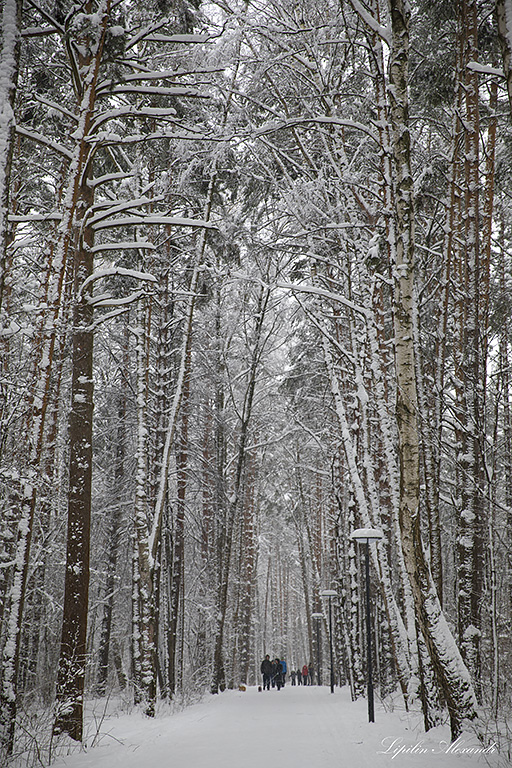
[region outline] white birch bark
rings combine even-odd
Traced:
[[[134,578],[132,604],[134,632],[132,639],[132,657],[134,661],[134,698],[136,702],[143,702],[147,716],[153,716],[156,698],[156,674],[153,655],[154,608],[153,603],[153,576],[148,548],[148,435],[147,412],[148,386],[148,364],[147,341],[150,335],[149,314],[146,302],[141,302],[137,308],[136,341],[136,411],[137,415],[135,500],[134,507],[134,535],[133,572]]]
[[[509,104],[512,117],[512,0],[496,0],[496,10],[498,25],[498,30],[502,53],[505,77],[506,79]]]
[[[2,318],[3,303],[6,273],[6,262],[8,242],[9,182],[14,140],[15,126],[14,103],[17,84],[21,35],[20,31],[21,23],[22,0],[3,0],[3,4],[0,22],[0,31],[1,35],[0,44],[0,334],[4,325]]]
[[[408,69],[410,6],[405,0],[388,0],[392,23],[392,44],[390,60],[390,101],[394,140],[395,216],[396,228],[394,279],[395,290],[394,301],[395,353],[397,385],[397,416],[401,480],[400,523],[405,561],[410,577],[418,620],[445,696],[450,716],[452,735],[455,739],[461,732],[464,721],[476,719],[476,700],[470,677],[444,617],[423,549],[420,528],[419,501],[419,447],[414,349],[414,257],[415,253],[413,180],[410,159],[410,141],[408,111]]]
[[[461,82],[463,93],[464,156],[464,189],[461,226],[464,246],[461,250],[462,270],[461,300],[464,308],[464,323],[461,329],[460,344],[462,391],[459,465],[461,469],[461,506],[458,524],[458,602],[459,644],[477,690],[477,694],[481,694],[481,670],[480,649],[481,627],[481,605],[483,578],[483,553],[485,480],[482,457],[484,449],[482,445],[484,430],[484,357],[480,341],[480,333],[484,339],[486,332],[481,314],[481,292],[484,282],[481,268],[480,237],[479,102],[479,76],[466,65],[477,58],[478,30],[476,0],[463,0],[459,10],[459,33],[463,48]]]

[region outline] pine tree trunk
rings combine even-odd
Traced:
[[[57,711],[54,726],[54,733],[66,732],[75,740],[82,741],[84,688],[85,682],[88,603],[92,472],[93,358],[92,305],[88,302],[89,290],[82,291],[82,285],[92,274],[93,265],[91,248],[93,243],[92,230],[85,225],[82,237],[78,240],[74,258],[74,286],[76,299],[73,318],[71,408],[69,420],[69,476],[67,544],[63,619],[57,688]],[[85,182],[80,195],[85,211],[92,205],[92,192]]]
[[[93,395],[93,310],[90,302],[91,286],[83,287],[93,271],[92,249],[94,234],[86,219],[94,202],[94,190],[88,182],[92,173],[91,145],[88,140],[95,107],[96,89],[109,15],[110,0],[103,0],[96,9],[100,24],[92,39],[87,33],[80,40],[78,60],[80,82],[75,83],[81,92],[82,99],[79,112],[80,133],[77,144],[77,162],[70,167],[75,217],[69,219],[69,230],[64,229],[64,237],[73,255],[73,287],[74,291],[71,404],[69,419],[69,474],[67,542],[63,620],[56,694],[57,704],[53,733],[67,732],[71,738],[81,741],[83,736],[83,721],[88,605],[91,507],[92,473]]]

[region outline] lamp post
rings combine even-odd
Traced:
[[[366,582],[366,618],[367,640],[367,684],[368,706],[368,718],[369,722],[375,722],[374,715],[374,698],[372,668],[372,651],[371,628],[370,586],[369,551],[370,542],[374,542],[383,539],[383,533],[380,529],[365,528],[355,530],[350,537],[354,541],[365,544],[365,560]]]
[[[316,636],[317,658],[317,684],[322,686],[321,675],[321,656],[320,633],[320,622],[323,618],[323,613],[317,612],[312,614],[312,618],[316,620]]]
[[[322,597],[327,597],[329,600],[329,636],[330,658],[330,679],[331,693],[334,693],[334,670],[333,647],[332,624],[332,612],[331,599],[337,596],[337,592],[334,590],[324,590],[320,593]]]

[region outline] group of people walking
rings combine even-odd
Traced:
[[[263,676],[263,690],[270,690],[271,687],[279,690],[284,686],[286,681],[287,667],[286,661],[278,658],[271,660],[269,655],[266,655],[261,664],[261,672]],[[303,664],[302,669],[294,670],[290,670],[291,685],[313,685],[313,669],[312,665]]]
[[[292,686],[297,684],[298,685],[313,685],[314,681],[313,679],[314,671],[312,664],[308,665],[304,664],[302,668],[295,671],[292,670],[290,673],[291,682]]]
[[[261,672],[263,676],[263,690],[270,690],[270,687],[280,690],[285,684],[285,680],[287,669],[286,661],[278,658],[271,660],[269,655],[266,655],[261,664]]]

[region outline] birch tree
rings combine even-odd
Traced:
[[[420,528],[419,505],[419,451],[414,350],[414,223],[414,202],[408,110],[408,72],[410,8],[400,0],[391,0],[389,5],[391,21],[392,40],[390,62],[390,111],[394,137],[393,150],[395,189],[395,210],[396,232],[394,275],[394,305],[395,359],[397,382],[397,418],[399,441],[400,475],[400,524],[403,550],[412,588],[418,620],[447,702],[453,739],[458,737],[465,721],[476,719],[476,700],[470,677],[454,642],[441,609],[424,552]]]
[[[7,0],[3,4],[1,22],[0,63],[0,319],[4,302],[4,297],[7,263],[7,250],[9,242],[9,227],[8,222],[10,178],[15,132],[15,117],[14,108],[19,64],[21,31],[22,0]]]
[[[498,31],[502,51],[503,63],[503,67],[506,81],[510,110],[512,115],[512,17],[512,10],[509,0],[496,0],[496,12]]]

